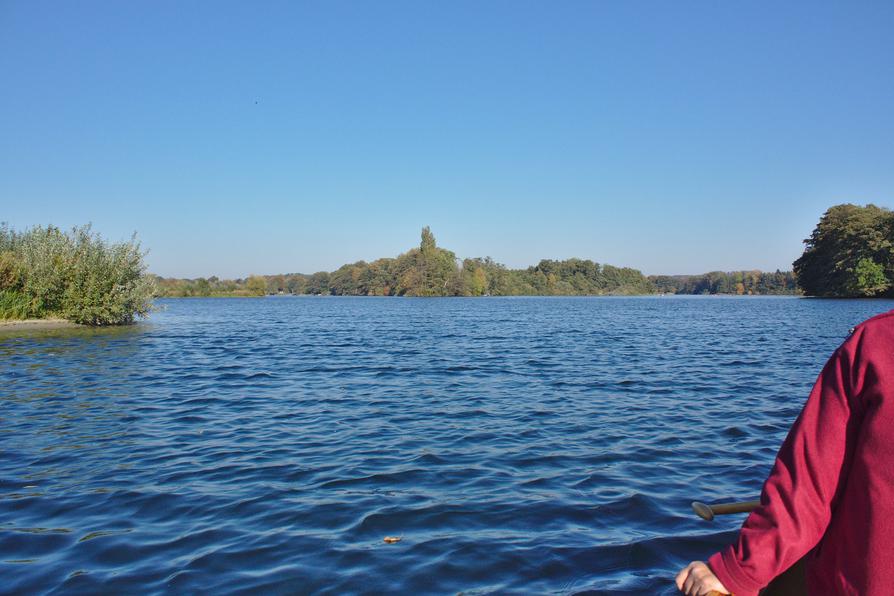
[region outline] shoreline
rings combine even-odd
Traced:
[[[3,320],[0,320],[0,332],[36,329],[58,329],[83,327],[84,326],[64,319],[54,318],[46,319]]]
[[[621,297],[729,297],[743,297],[747,298],[760,297],[798,297],[823,298],[794,293],[739,294],[727,293],[704,294],[659,293],[637,294],[620,294],[607,293],[603,294],[518,294],[467,296],[442,295],[434,296],[343,294],[270,294],[258,296],[228,295],[221,295],[201,296],[197,295],[187,296],[154,296],[155,300],[162,299],[218,299],[241,298],[422,298],[426,299],[435,298],[439,299],[443,298],[450,299],[459,298],[463,299],[496,298],[598,298]],[[883,297],[871,297],[871,299],[881,298]]]

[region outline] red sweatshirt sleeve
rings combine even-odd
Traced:
[[[832,355],[815,384],[802,411],[782,445],[761,494],[760,506],[751,513],[743,524],[736,543],[711,557],[707,563],[727,589],[737,596],[755,594],[816,546],[826,531],[834,505],[851,458],[859,414],[854,388],[860,328]]]

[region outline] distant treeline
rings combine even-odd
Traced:
[[[146,275],[143,253],[135,238],[128,242],[108,244],[87,226],[65,232],[53,226],[37,226],[19,233],[0,223],[0,319],[61,317],[75,322],[96,325],[129,323],[150,313],[152,296],[178,297],[201,296],[258,296],[273,294],[388,296],[639,295],[659,293],[684,294],[799,294],[827,297],[894,297],[894,212],[882,206],[843,204],[827,209],[809,238],[804,241],[805,251],[793,264],[794,271],[763,272],[759,271],[714,272],[687,276],[644,276],[639,270],[580,259],[546,260],[525,269],[509,269],[488,257],[459,260],[452,251],[438,247],[429,227],[423,228],[420,246],[394,258],[347,264],[332,272],[251,276],[245,279],[223,280],[217,278],[173,279]]]
[[[268,279],[275,276],[251,276],[246,279],[222,280],[215,276],[207,278],[188,279],[166,278],[155,276],[156,297],[238,297],[262,296],[272,292],[268,292]],[[288,293],[302,293],[289,291]]]
[[[792,272],[765,272],[754,270],[750,271],[724,272],[717,271],[699,275],[650,276],[649,280],[659,293],[694,294],[777,295],[791,295],[799,293],[796,278]]]
[[[421,245],[395,258],[384,258],[369,262],[361,261],[344,265],[334,272],[300,273],[250,277],[246,279],[222,280],[217,278],[181,279],[157,278],[156,283],[160,296],[177,297],[200,296],[257,296],[268,294],[380,296],[488,296],[549,295],[638,295],[660,293],[710,294],[793,294],[797,292],[793,276],[790,272],[765,273],[754,271],[726,273],[718,272],[697,276],[644,276],[639,270],[614,266],[576,258],[561,261],[546,260],[525,269],[509,269],[489,258],[468,258],[460,262],[452,251],[438,247],[430,228],[422,229]]]

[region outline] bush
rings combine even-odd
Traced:
[[[13,290],[0,290],[0,320],[9,319],[19,320],[26,319],[38,316],[38,312],[34,308],[32,301],[28,296],[21,292]]]
[[[60,316],[73,322],[90,325],[110,325],[131,323],[139,316],[146,316],[150,311],[154,285],[152,279],[145,273],[144,254],[134,237],[128,242],[108,244],[88,226],[76,228],[66,234],[54,226],[32,228],[22,233],[16,233],[4,225],[0,227],[0,317],[18,318]]]
[[[24,278],[24,273],[20,262],[11,250],[0,252],[0,288],[13,289],[21,289]]]
[[[73,254],[71,238],[58,228],[51,226],[44,228],[39,226],[27,231],[19,236],[15,251],[19,260],[24,279],[23,290],[39,307],[48,316],[61,316],[63,298],[67,282],[67,277],[73,265]]]

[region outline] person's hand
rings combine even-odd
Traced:
[[[722,594],[729,594],[728,591],[705,563],[701,561],[694,561],[680,571],[676,578],[676,584],[679,590],[687,596],[708,596],[713,590]]]

